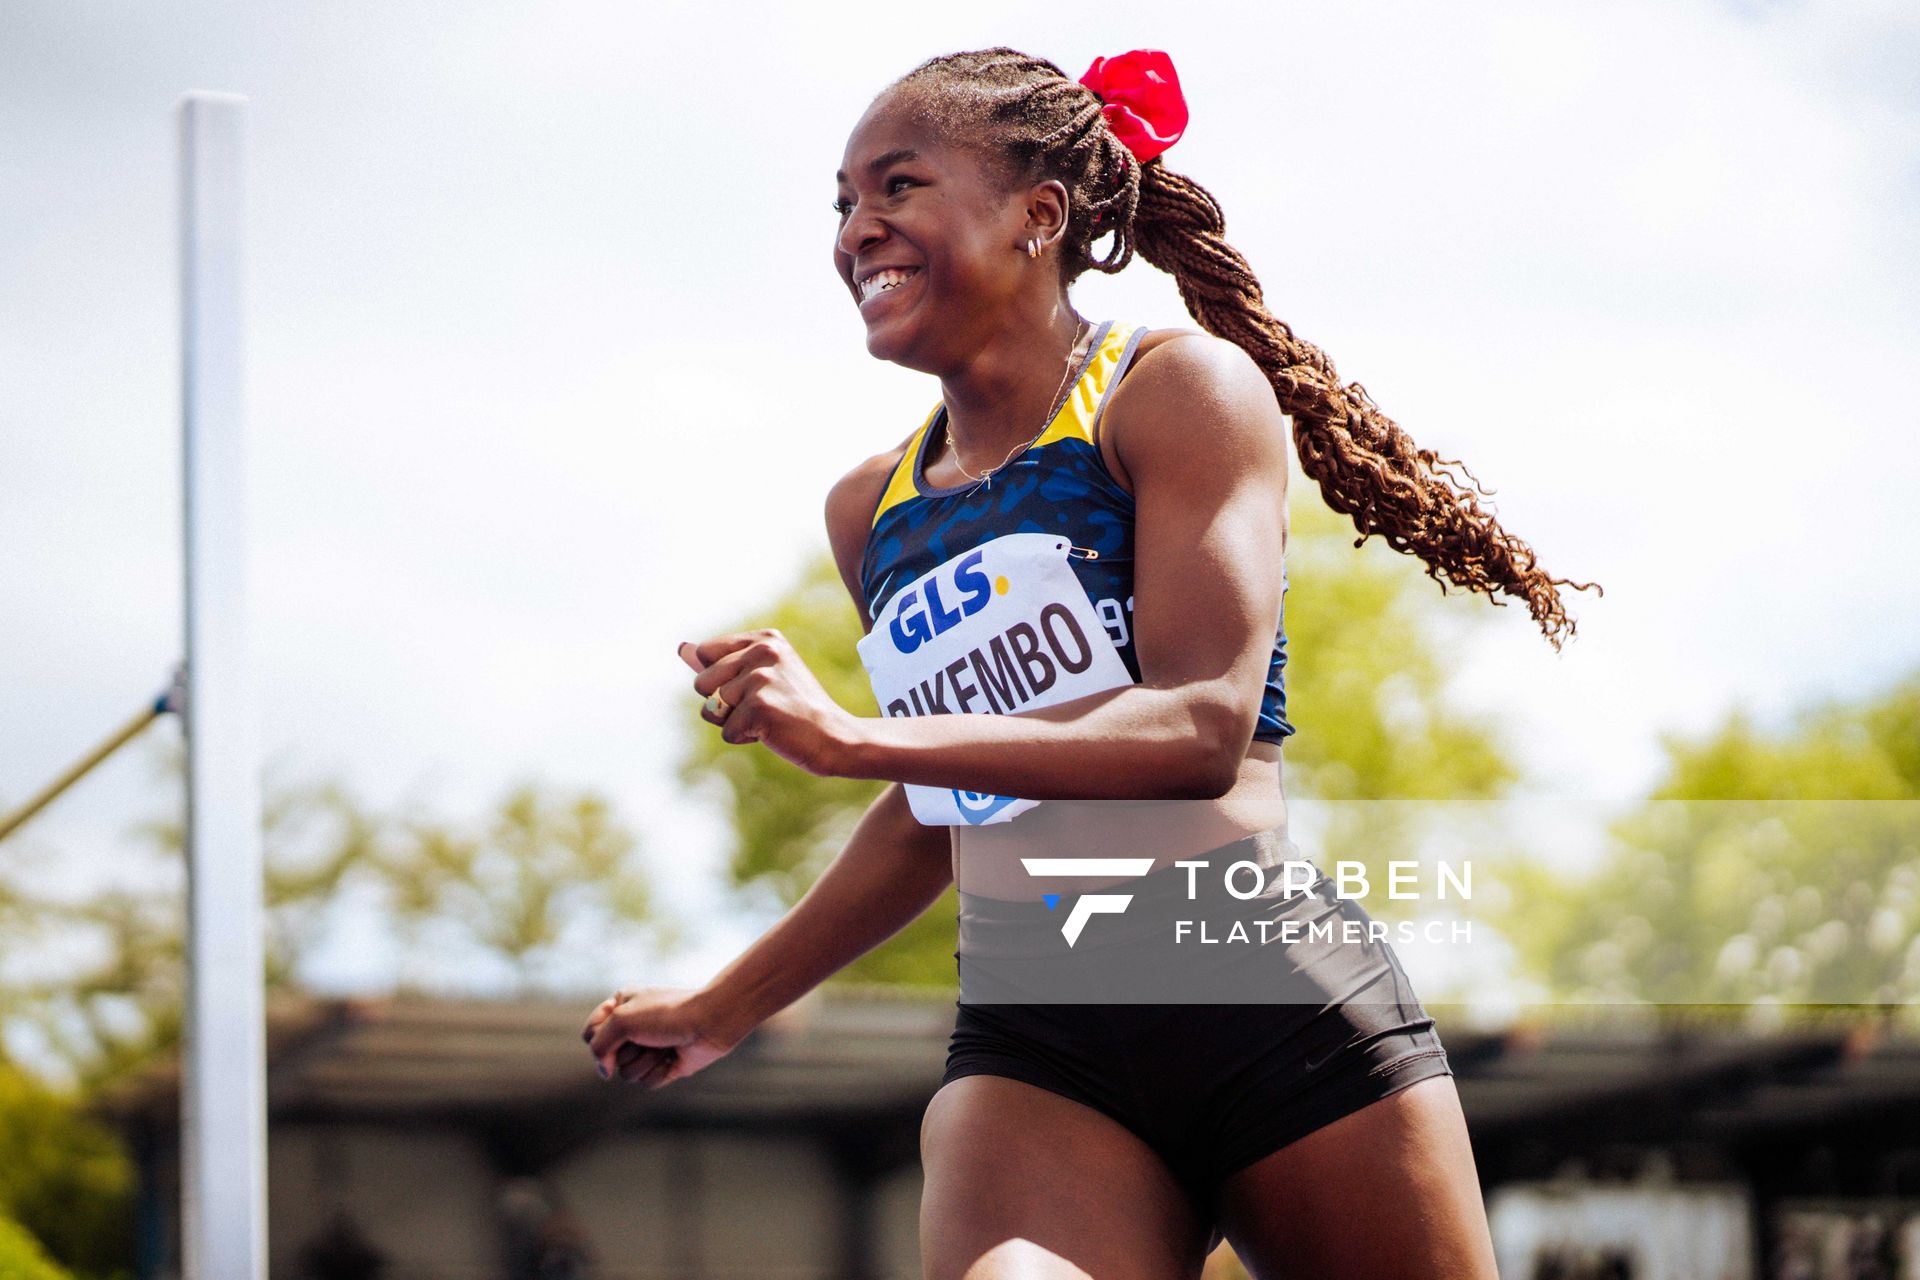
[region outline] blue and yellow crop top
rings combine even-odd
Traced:
[[[1135,499],[1113,478],[1100,453],[1098,430],[1107,398],[1127,370],[1147,329],[1109,320],[1098,327],[1063,407],[1036,442],[991,476],[991,484],[936,488],[927,484],[923,470],[929,444],[945,422],[944,404],[935,409],[914,435],[877,503],[859,573],[870,617],[878,618],[893,593],[951,559],[995,538],[1014,533],[1058,534],[1097,557],[1074,556],[1069,562],[1135,683],[1142,680],[1132,633]],[[1287,720],[1283,675],[1287,658],[1284,616],[1277,630],[1253,739],[1277,743],[1296,731]]]

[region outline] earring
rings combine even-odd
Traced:
[[[1037,238],[1030,238],[1027,244],[1027,253],[1030,258],[1039,258],[1041,251],[1040,244]]]

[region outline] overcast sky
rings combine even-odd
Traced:
[[[1776,715],[1815,697],[1871,691],[1920,661],[1920,559],[1911,550],[1920,322],[1920,11],[1908,3],[1271,3],[1073,6],[86,4],[0,2],[0,803],[20,798],[161,687],[179,649],[174,101],[192,87],[248,96],[247,354],[255,624],[264,746],[296,774],[343,776],[376,804],[415,800],[468,815],[522,776],[605,789],[640,827],[673,900],[709,911],[720,831],[669,770],[697,704],[673,651],[770,598],[823,540],[821,502],[835,477],[917,425],[938,385],[866,355],[858,315],[830,268],[833,180],[848,130],[877,88],[930,54],[1010,42],[1080,73],[1094,56],[1147,45],[1171,51],[1191,105],[1191,129],[1166,160],[1215,192],[1276,313],[1325,350],[1423,444],[1467,461],[1550,571],[1608,587],[1571,598],[1581,635],[1557,657],[1515,606],[1457,655],[1463,700],[1498,706],[1542,781],[1590,807],[1629,798],[1655,767],[1660,731],[1703,729],[1736,702]],[[146,756],[114,764],[0,853],[76,885],[156,793]],[[1143,264],[1077,287],[1083,314],[1186,324],[1171,282]],[[700,979],[737,939],[719,927],[682,976]],[[342,984],[379,968],[373,942],[337,963]],[[611,957],[608,984],[637,977]]]

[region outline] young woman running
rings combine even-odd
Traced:
[[[703,989],[620,991],[594,1011],[584,1033],[603,1073],[655,1088],[703,1069],[768,1017],[919,916],[953,881],[960,888],[960,1007],[945,1080],[923,1119],[922,1251],[927,1277],[1193,1277],[1223,1234],[1259,1278],[1494,1277],[1493,1255],[1468,1136],[1440,1037],[1384,942],[1174,948],[1155,929],[1171,914],[1251,924],[1368,918],[1319,876],[1307,892],[1222,893],[1219,872],[1242,858],[1273,869],[1288,846],[1280,764],[1285,718],[1286,417],[1304,467],[1330,504],[1455,586],[1521,598],[1555,647],[1574,630],[1551,579],[1447,471],[1268,309],[1210,194],[1157,159],[1187,123],[1170,61],[1152,50],[1101,60],[1078,82],[1047,61],[1000,48],[932,59],[882,91],[851,133],[839,173],[834,265],[862,314],[870,354],[940,378],[941,404],[905,441],[852,469],[826,499],[829,539],[867,632],[860,649],[886,715],[857,718],[834,703],[778,631],[727,634],[681,650],[727,743],[758,742],[816,775],[890,780],[838,857],[794,909]],[[1084,270],[1120,271],[1135,253],[1174,275],[1200,330],[1082,319],[1067,290]]]

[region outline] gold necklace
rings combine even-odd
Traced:
[[[990,477],[1006,467],[1015,456],[1029,448],[1045,433],[1063,404],[1067,382],[1080,355],[1081,342],[1088,332],[1087,322],[1081,319],[1076,328],[1076,337],[1066,359],[1066,368],[1042,426],[1032,439],[1015,447],[1000,463],[976,476],[967,471],[960,459],[952,433],[950,416],[944,424],[947,443],[956,465],[963,475],[977,484],[986,483],[990,489]]]

